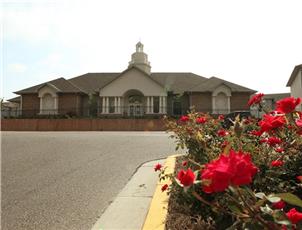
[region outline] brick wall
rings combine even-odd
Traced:
[[[67,114],[82,115],[81,112],[82,112],[81,109],[81,100],[82,100],[80,95],[76,94],[68,93],[69,94],[63,93],[65,94],[59,94],[58,101],[58,110],[59,114]]]
[[[250,97],[250,94],[248,93],[234,93],[233,91],[231,98],[231,111],[245,110],[249,110],[249,108],[247,104]]]
[[[192,93],[190,96],[191,106],[195,106],[196,111],[205,112],[211,112],[212,110],[212,97],[211,93]]]
[[[22,97],[22,115],[26,117],[36,116],[40,111],[40,99],[38,96],[38,94],[23,94]]]
[[[1,119],[1,130],[4,131],[164,131],[165,129],[164,121],[160,119]]]

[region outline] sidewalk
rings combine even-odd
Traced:
[[[141,230],[145,220],[154,192],[158,179],[158,174],[154,172],[153,166],[157,163],[165,164],[165,159],[148,162],[142,165],[133,176],[126,185],[123,189],[105,211],[100,218],[95,224],[91,230]]]

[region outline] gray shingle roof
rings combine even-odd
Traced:
[[[17,96],[19,97],[16,97],[6,100],[10,102],[20,103],[21,101],[21,96]]]
[[[224,84],[231,88],[232,91],[237,92],[246,92],[255,93],[256,91],[215,77],[211,77],[210,79],[191,73],[187,72],[174,72],[156,72],[149,75],[152,79],[161,85],[168,91],[172,91],[176,93],[182,93],[187,91],[196,92],[204,92],[213,91],[217,87],[222,84]],[[108,84],[112,81],[119,77],[121,73],[112,72],[114,73],[89,73],[72,78],[67,80],[63,78],[60,78],[47,82],[31,87],[15,92],[16,94],[33,93],[37,93],[39,88],[46,84],[50,84],[57,88],[60,93],[84,93],[88,94],[97,92],[101,88]]]
[[[210,78],[198,85],[197,85],[189,90],[189,91],[196,92],[207,92],[205,91],[211,92],[220,85],[224,84],[230,88],[232,92],[247,92],[254,93],[257,91],[241,86],[236,84],[216,77],[212,77]]]
[[[15,92],[17,94],[36,93],[37,93],[40,88],[47,84],[53,85],[56,89],[57,88],[60,93],[79,93],[84,92],[81,90],[76,86],[67,80],[63,78],[59,78],[54,80],[42,83],[43,84],[36,85],[25,89]]]
[[[88,94],[91,93],[93,93],[97,91],[104,86],[119,76],[120,73],[89,73],[82,75],[70,79],[68,80],[79,88],[84,92]]]
[[[184,92],[193,87],[207,80],[207,78],[191,73],[185,72],[181,73],[177,72],[178,73],[153,73],[151,74],[151,78],[152,78],[164,87],[169,91],[174,91],[172,92],[180,93]]]

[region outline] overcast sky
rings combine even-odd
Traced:
[[[214,76],[266,93],[290,92],[286,84],[295,65],[302,64],[302,0],[296,0],[190,0],[113,0],[83,1],[45,0],[2,0],[1,6],[2,14],[2,67],[2,83],[1,97],[8,99],[15,96],[12,92],[60,77],[69,78],[89,72],[121,72],[127,68],[131,55],[135,50],[135,45],[140,39],[144,46],[144,50],[149,56],[153,72],[191,72],[206,77]]]

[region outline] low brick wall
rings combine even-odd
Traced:
[[[1,130],[4,131],[165,131],[165,126],[163,120],[159,119],[1,119]]]

